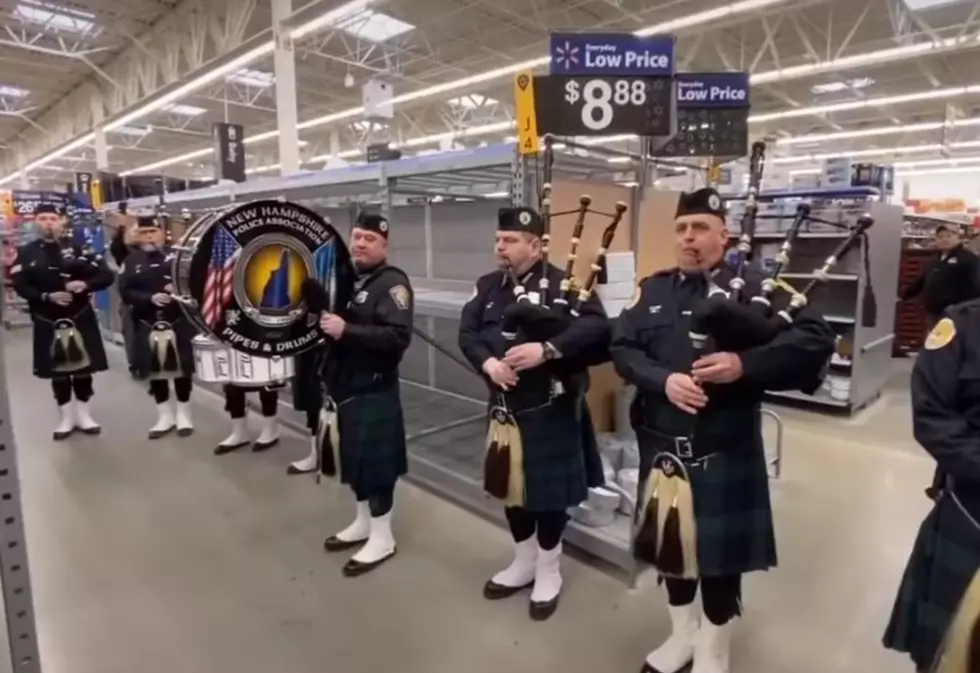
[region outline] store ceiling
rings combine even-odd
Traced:
[[[789,156],[853,151],[870,152],[912,147],[908,160],[932,160],[944,156],[980,156],[980,2],[973,0],[773,0],[766,7],[677,29],[679,66],[685,70],[745,69],[753,73],[753,133],[780,139],[775,152]],[[361,85],[374,76],[391,82],[396,95],[419,91],[547,55],[548,32],[556,29],[628,31],[685,18],[732,4],[708,0],[376,0],[367,11],[315,31],[295,41],[298,111],[304,168],[317,168],[336,151],[353,161],[365,141],[409,142],[407,153],[448,148],[455,134],[471,129],[458,145],[500,141],[512,135],[511,75],[500,76],[396,105],[396,119],[388,126],[367,125],[355,115],[339,120],[329,118],[361,105]],[[71,171],[95,169],[92,142],[81,142],[55,159],[36,161],[90,131],[99,116],[112,119],[140,107],[139,100],[171,82],[192,80],[198,66],[271,41],[270,0],[77,0],[0,0],[0,178],[15,176],[2,186],[18,186],[15,172],[27,163],[37,186],[65,183]],[[244,125],[247,136],[266,135],[248,146],[250,168],[269,175],[277,163],[276,112],[272,54],[264,54],[193,92],[173,99],[168,109],[142,114],[107,134],[111,171],[163,172],[188,178],[210,176],[210,123],[225,120]],[[336,8],[341,2],[321,0],[303,18]]]

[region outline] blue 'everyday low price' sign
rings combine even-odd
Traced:
[[[727,72],[725,73],[685,73],[676,75],[676,98],[678,108],[750,108],[750,86],[748,73],[740,72]]]
[[[556,33],[551,35],[551,59],[550,72],[554,75],[581,76],[597,75],[654,77],[674,75],[675,38],[662,36],[642,38],[630,34]]]

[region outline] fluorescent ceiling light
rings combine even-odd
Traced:
[[[30,92],[26,89],[19,87],[8,85],[0,85],[0,97],[23,98],[29,95]]]
[[[510,191],[498,191],[494,192],[482,194],[480,196],[490,199],[495,199],[510,198]]]
[[[159,108],[160,110],[181,116],[192,117],[200,116],[208,111],[206,109],[194,106],[182,104],[174,104],[170,103],[164,105]]]
[[[971,118],[910,124],[901,124],[820,134],[812,134],[786,137],[777,139],[777,145],[789,145],[822,142],[845,139],[851,139],[896,134],[912,133],[939,130],[946,128],[962,128],[980,125],[980,116]]]
[[[243,68],[227,76],[225,80],[248,86],[259,88],[267,88],[275,82],[274,74],[258,70]]]
[[[936,175],[961,174],[967,174],[980,173],[980,166],[975,167],[967,167],[947,168],[905,171],[896,171],[896,176],[902,177]]]
[[[471,94],[450,99],[446,102],[449,106],[462,109],[474,109],[482,107],[488,107],[497,105],[501,102],[496,99],[478,94]]]
[[[969,94],[980,93],[980,85],[925,90],[911,93],[888,96],[805,107],[749,116],[749,123],[761,123],[770,121],[814,115],[814,116],[858,109],[887,106],[920,101],[939,99],[952,99]]]
[[[926,144],[910,146],[900,146],[885,148],[877,148],[862,150],[853,150],[836,152],[800,155],[787,157],[776,157],[770,161],[774,164],[781,164],[802,163],[841,158],[859,158],[894,154],[915,153],[928,153],[942,150],[944,146],[940,144]]]
[[[809,169],[799,169],[790,171],[789,173],[791,177],[803,176],[812,175],[819,175],[823,173],[822,169],[818,168],[811,168]]]
[[[921,11],[926,11],[950,5],[959,4],[964,4],[967,0],[904,0],[909,9],[914,12]]]
[[[336,27],[358,38],[378,43],[382,43],[393,38],[414,30],[415,26],[388,15],[370,10],[366,10],[354,15],[336,22]]]
[[[274,52],[274,42],[271,40],[256,47],[230,62],[214,68],[160,97],[106,124],[104,128],[109,131],[132,122],[158,110],[165,105],[176,101],[211,83],[243,68],[256,60]],[[739,14],[755,12],[763,8],[785,3],[790,0],[741,0],[717,9],[701,12],[647,27],[634,32],[638,37],[667,33],[693,27]],[[391,103],[398,105],[481,84],[512,75],[522,70],[544,66],[550,62],[550,55],[544,56],[396,96]],[[364,11],[378,0],[353,0],[344,5],[292,29],[289,35],[294,39],[299,39],[321,28],[351,17],[355,13]],[[364,113],[364,107],[357,107],[298,123],[299,130],[355,118]],[[276,137],[279,131],[270,131],[246,139],[246,145]],[[20,170],[0,180],[0,185],[20,175]],[[53,157],[52,153],[35,160],[43,162]]]
[[[214,148],[209,147],[182,154],[182,155],[159,161],[126,171],[120,173],[121,178],[137,173],[153,171],[157,169],[166,167],[177,163],[181,163],[204,157],[214,153]]]
[[[246,174],[253,174],[257,173],[273,171],[281,169],[281,164],[277,163],[253,168],[246,170]]]
[[[354,122],[350,125],[353,130],[360,133],[365,133],[373,131],[385,130],[388,126],[379,122],[362,120]]]
[[[841,81],[818,84],[811,87],[812,94],[821,94],[837,92],[847,90],[859,90],[875,84],[875,80],[868,77],[861,78]]]
[[[58,4],[33,0],[24,0],[13,8],[13,16],[26,23],[30,23],[68,32],[79,33],[86,33],[95,27],[95,14],[66,7]]]
[[[129,126],[125,126],[117,128],[113,132],[131,136],[140,137],[144,136],[152,132],[152,127],[148,125],[144,127]]]
[[[628,163],[632,161],[631,157],[621,156],[615,157],[609,157],[607,162],[617,164]]]
[[[953,167],[965,164],[971,164],[980,162],[980,156],[967,156],[965,157],[952,157],[940,159],[904,162],[895,162],[893,165],[897,168],[919,168],[943,166],[949,166]]]

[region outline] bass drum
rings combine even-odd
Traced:
[[[188,317],[205,333],[234,350],[257,358],[289,358],[321,345],[325,338],[318,326],[319,316],[307,310],[304,289],[310,280],[322,288],[318,294],[326,297],[326,310],[334,311],[346,308],[352,296],[356,273],[344,240],[328,221],[313,211],[294,203],[269,200],[228,207],[205,215],[192,224],[175,247],[172,272],[176,294]]]

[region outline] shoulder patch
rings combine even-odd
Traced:
[[[389,293],[397,307],[401,310],[406,310],[409,308],[410,298],[409,292],[404,285],[397,285],[389,288]]]
[[[924,347],[927,350],[937,350],[946,346],[954,340],[956,333],[955,323],[949,318],[943,318],[934,327],[925,340]]]

